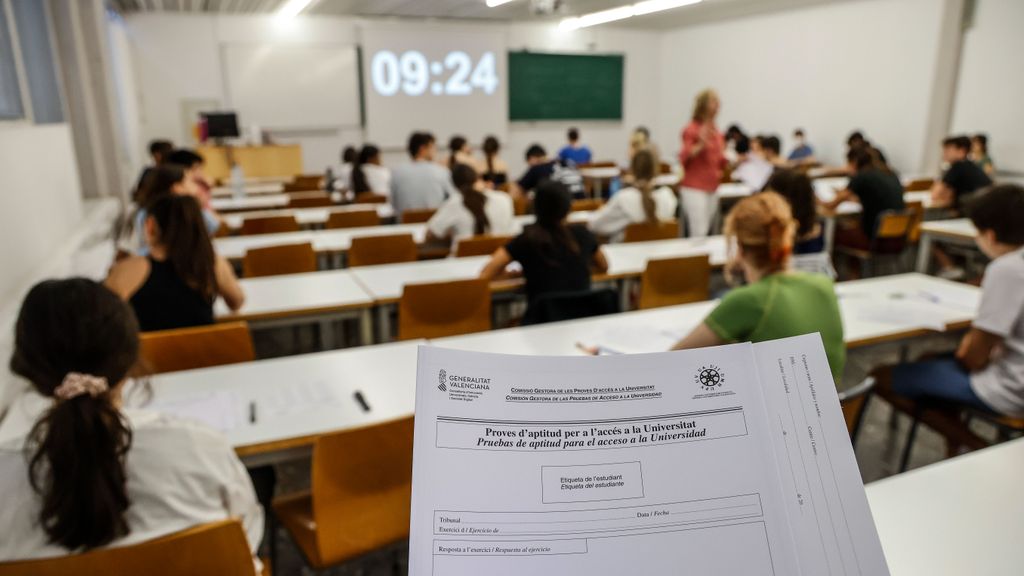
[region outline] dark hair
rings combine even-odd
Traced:
[[[552,267],[559,266],[555,251],[560,249],[575,254],[580,254],[580,249],[564,221],[571,208],[571,195],[565,184],[554,180],[548,180],[541,183],[535,190],[533,207],[536,219],[535,224],[526,228],[524,234],[529,241],[536,246],[546,264]]]
[[[151,156],[161,156],[161,161],[165,160],[167,155],[174,149],[171,141],[162,139],[158,139],[150,142],[148,148],[149,152]]]
[[[183,167],[179,165],[166,163],[148,170],[134,195],[133,199],[140,208],[144,208],[146,204],[161,196],[171,194],[174,185],[185,180],[185,172]]]
[[[469,165],[458,163],[452,169],[452,178],[454,186],[459,190],[462,196],[463,204],[470,212],[474,219],[474,234],[479,235],[486,233],[490,225],[489,220],[484,210],[487,199],[485,195],[474,187],[479,177],[475,169]]]
[[[342,152],[341,157],[343,163],[355,163],[358,153],[354,146],[349,145],[344,148]]]
[[[943,143],[943,147],[956,147],[958,150],[969,151],[971,147],[971,142],[969,137],[961,135],[944,138]]]
[[[631,171],[634,178],[636,187],[640,191],[646,223],[657,224],[656,203],[652,195],[653,181],[660,167],[653,154],[648,150],[639,150],[634,155],[631,162]]]
[[[173,151],[166,157],[165,162],[171,164],[180,165],[187,169],[199,164],[204,164],[204,159],[199,154],[189,149],[178,149]]]
[[[867,142],[862,132],[858,131],[854,131],[848,136],[847,141],[847,146],[852,146],[858,143]]]
[[[725,135],[725,139],[733,139],[746,138],[746,136],[738,124],[731,124],[727,129]]]
[[[449,160],[449,169],[454,168],[457,162],[455,157],[457,152],[464,148],[468,142],[467,138],[460,136],[453,136],[449,141],[449,149],[450,153]]]
[[[166,250],[167,258],[178,277],[188,286],[202,295],[210,304],[216,299],[217,289],[215,273],[215,254],[198,201],[193,196],[175,195],[166,195],[157,199],[147,207],[148,216],[154,219],[158,229],[158,242]]]
[[[574,142],[579,139],[579,130],[574,127],[568,129],[567,133],[567,137],[569,141]]]
[[[545,157],[547,155],[544,148],[538,144],[533,144],[526,150],[525,157],[527,161],[533,158],[541,157]]]
[[[740,135],[737,139],[735,143],[734,149],[737,154],[745,154],[749,153],[750,149],[750,140],[746,136]]]
[[[809,178],[803,173],[795,170],[781,169],[773,172],[765,187],[765,191],[773,191],[784,197],[789,203],[792,209],[793,217],[797,222],[797,236],[802,237],[811,232],[817,223],[816,198],[813,186]]]
[[[484,140],[482,147],[484,154],[487,167],[487,171],[488,175],[493,174],[494,171],[493,160],[497,155],[500,150],[500,144],[497,138],[493,136],[487,136]]]
[[[803,129],[798,128],[794,130],[793,135],[797,137],[803,137],[805,134],[803,130]]]
[[[854,145],[847,151],[847,161],[853,164],[855,168],[859,171],[868,167],[875,167],[876,161],[876,156],[871,153],[872,148],[868,145]]]
[[[986,134],[982,133],[978,133],[972,137],[972,141],[977,142],[980,146],[983,152],[987,153],[988,149],[988,138]]]
[[[84,394],[54,403],[33,426],[25,447],[29,456],[29,482],[42,501],[38,519],[50,542],[69,551],[101,547],[130,532],[125,514],[130,505],[124,460],[133,440],[131,429],[113,403],[110,391],[97,395]],[[122,382],[136,362],[139,348],[137,321],[128,305],[104,286],[84,278],[44,281],[34,286],[22,302],[15,328],[15,342],[9,370],[29,381],[37,392],[51,398],[68,374],[74,372],[105,378],[111,388]]]
[[[368,192],[374,192],[370,187],[366,177],[363,165],[369,162],[380,154],[380,149],[374,145],[368,144],[362,147],[354,163],[351,175],[352,188],[353,194],[357,194]]]
[[[412,158],[416,157],[424,147],[428,146],[435,141],[434,136],[427,132],[415,132],[409,137],[407,148],[408,152]]]
[[[761,145],[763,149],[770,150],[777,155],[781,153],[781,143],[779,138],[773,135],[761,137]]]
[[[1004,244],[1017,246],[1024,245],[1024,227],[1020,226],[1024,218],[1024,187],[1017,184],[999,184],[984,189],[976,193],[967,203],[964,210],[978,231],[993,230],[996,240]]]

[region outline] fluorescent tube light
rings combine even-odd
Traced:
[[[697,4],[703,0],[647,0],[635,4],[563,19],[558,26],[563,30],[574,30],[625,19],[635,16],[645,15],[689,5]]]
[[[486,5],[489,7],[495,7],[503,5],[513,1],[514,0],[486,0]]]
[[[633,5],[633,15],[638,16],[681,7],[698,3],[702,0],[647,0]]]
[[[277,17],[284,19],[288,19],[296,16],[309,6],[313,0],[288,0],[277,12]]]

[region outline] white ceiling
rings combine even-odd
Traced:
[[[312,5],[303,13],[308,15],[464,19],[481,19],[505,21],[536,21],[598,11],[631,3],[636,0],[561,0],[563,5],[559,14],[552,16],[536,16],[531,10],[532,0],[517,0],[495,8],[488,8],[483,0],[313,0]],[[758,14],[821,4],[853,0],[705,0],[701,3],[656,14],[633,18],[610,25],[638,28],[661,29],[674,28],[717,20],[737,18]],[[273,13],[288,0],[106,0],[111,8],[123,14],[155,12],[177,12],[247,14]]]

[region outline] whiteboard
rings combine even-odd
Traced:
[[[356,47],[350,44],[323,44],[305,45],[261,44],[223,44],[221,48],[228,105],[237,112],[241,126],[257,125],[264,129],[310,129],[357,126],[361,125],[358,55]]]

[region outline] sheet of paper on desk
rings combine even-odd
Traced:
[[[279,417],[307,413],[315,409],[330,405],[338,405],[340,401],[329,383],[321,381],[298,381],[282,383],[282,385],[261,393],[256,398],[257,410],[260,418],[269,417]]]
[[[236,417],[239,407],[239,400],[234,394],[224,391],[218,391],[185,398],[153,403],[145,408],[172,415],[182,419],[196,421],[221,431],[229,431],[235,428],[237,422]]]
[[[592,357],[540,357],[496,355],[426,347],[419,348],[409,575],[470,576],[674,574],[885,576],[888,571],[869,510],[820,338],[813,335],[754,345],[742,344],[670,353]]]
[[[686,334],[681,332],[666,330],[644,325],[638,326],[624,325],[604,330],[593,339],[581,341],[582,345],[608,351],[610,353],[630,354],[637,353],[662,352],[669,350]]]
[[[947,311],[937,304],[917,295],[909,295],[898,298],[885,297],[858,299],[854,313],[860,318],[864,320],[910,328],[922,328],[940,331],[945,329],[944,315]]]

